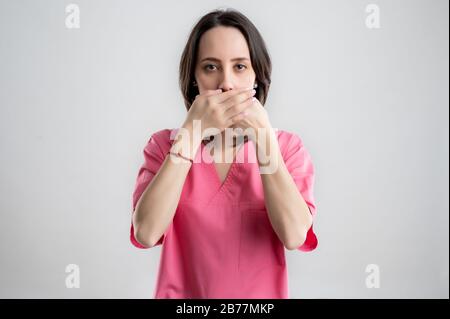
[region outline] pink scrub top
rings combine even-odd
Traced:
[[[228,298],[232,299],[241,298],[288,298],[287,266],[285,259],[285,248],[272,228],[265,205],[263,186],[256,157],[255,144],[250,140],[239,146],[239,150],[225,180],[222,184],[211,156],[202,143],[186,178],[180,199],[173,220],[156,245],[162,245],[161,256],[154,298]],[[314,169],[310,156],[301,139],[295,134],[280,130],[275,130],[284,161],[299,191],[307,204],[314,219],[316,208],[313,195]],[[139,170],[132,199],[133,205],[133,213],[139,198],[159,169],[171,147],[176,130],[164,129],[153,134],[144,149],[144,162]],[[297,249],[301,251],[310,251],[316,248],[318,242],[312,226],[308,231],[306,241]],[[148,248],[137,242],[131,222],[130,239],[133,245],[139,248]]]

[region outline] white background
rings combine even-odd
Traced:
[[[266,41],[273,64],[272,85],[266,107],[274,127],[298,133],[311,155],[316,169],[315,192],[317,211],[315,227],[320,246],[313,252],[287,251],[290,298],[448,298],[449,267],[448,140],[448,1],[331,1],[76,1],[80,8],[80,29],[67,29],[65,23],[67,1],[0,1],[0,143],[1,149],[0,298],[151,298],[154,290],[161,247],[141,251],[130,244],[129,235],[132,193],[138,170],[143,161],[142,151],[151,134],[159,129],[179,127],[187,114],[178,85],[178,63],[190,30],[201,16],[218,7],[226,6],[240,10],[255,24]],[[67,289],[65,267],[73,263],[80,266],[80,289]],[[379,5],[381,29],[371,29],[366,26],[366,6],[371,3]],[[375,263],[380,269],[380,288],[366,288],[366,267]]]

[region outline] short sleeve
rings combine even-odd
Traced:
[[[316,208],[314,196],[314,177],[315,171],[310,154],[299,137],[295,134],[289,134],[286,150],[284,157],[286,166],[292,177],[298,189],[306,203],[314,220],[316,213]],[[303,251],[312,251],[317,247],[318,243],[317,237],[313,229],[313,225],[312,224],[307,233],[306,241],[297,249]]]
[[[132,195],[132,213],[130,235],[131,243],[135,246],[142,249],[149,248],[140,244],[136,239],[134,234],[133,215],[137,204],[142,194],[158,171],[165,159],[165,154],[163,144],[161,140],[162,138],[160,131],[152,135],[148,141],[143,151],[144,161],[139,169],[135,184],[134,191]],[[165,232],[154,246],[161,245],[163,242],[167,231]]]

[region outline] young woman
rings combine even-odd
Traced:
[[[145,161],[139,171],[133,195],[133,208],[130,238],[135,247],[146,248],[163,245],[157,282],[154,298],[288,298],[287,272],[284,249],[310,251],[317,247],[317,239],[312,226],[315,209],[313,193],[314,169],[311,158],[302,141],[296,134],[272,128],[264,107],[270,86],[271,62],[264,41],[255,26],[242,14],[234,10],[216,10],[203,16],[193,28],[183,52],[180,64],[180,84],[188,115],[179,129],[166,129],[153,133],[144,149]],[[227,132],[241,128],[240,133],[234,135],[232,143],[226,143]]]

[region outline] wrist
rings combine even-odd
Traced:
[[[187,158],[194,160],[196,154],[199,147],[201,143],[201,139],[196,134],[196,130],[192,122],[186,120],[180,127],[175,138],[175,141],[170,151],[181,155]]]
[[[260,125],[259,127],[253,128],[253,129],[255,133],[254,137],[255,141],[254,141],[256,145],[260,144],[263,140],[266,141],[273,135],[274,131],[269,122],[268,124]]]

